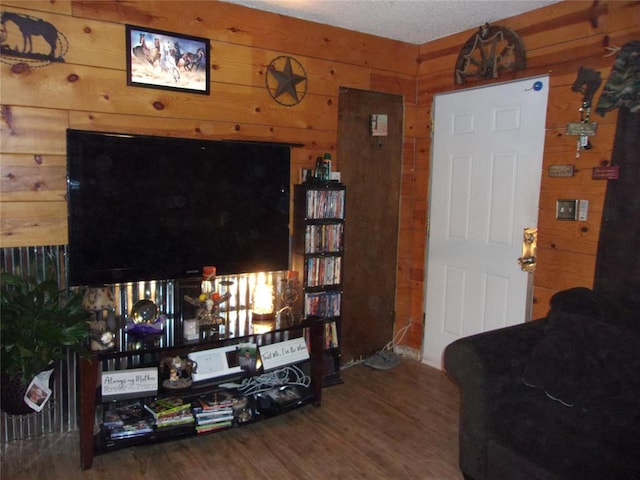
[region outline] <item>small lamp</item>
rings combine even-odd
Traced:
[[[275,324],[275,320],[273,296],[273,291],[271,286],[266,283],[266,275],[262,272],[258,274],[256,285],[253,294],[252,324],[254,333],[261,333],[272,330]]]
[[[90,330],[91,350],[107,350],[113,347],[115,343],[115,336],[112,330],[115,322],[115,312],[116,304],[114,295],[111,289],[106,286],[101,287],[89,287],[84,295],[82,305],[85,310],[92,312],[92,319],[89,323]]]

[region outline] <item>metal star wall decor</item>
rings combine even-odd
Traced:
[[[305,96],[307,91],[307,81],[306,72],[301,63],[292,57],[284,56],[278,56],[267,66],[266,85],[267,89],[272,98],[278,103],[284,106],[293,106],[301,102]]]
[[[487,23],[463,45],[457,60],[454,75],[456,84],[466,84],[468,78],[479,80],[498,78],[503,71],[517,71],[526,67],[526,56],[523,42],[516,33],[505,27],[491,26]]]

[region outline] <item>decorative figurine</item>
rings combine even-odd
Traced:
[[[159,370],[162,375],[166,375],[166,371],[168,371],[168,378],[164,380],[162,386],[165,388],[174,390],[179,389],[189,388],[192,384],[191,374],[196,370],[198,364],[189,359],[183,358],[178,355],[177,356],[164,358],[160,363]]]
[[[203,294],[197,299],[191,297],[186,295],[184,297],[185,301],[197,307],[195,315],[201,327],[207,327],[216,326],[224,323],[224,318],[220,316],[220,305],[228,300],[232,295],[228,292],[221,296],[218,292],[213,292],[211,295]]]

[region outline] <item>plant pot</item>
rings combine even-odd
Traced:
[[[24,383],[20,374],[12,374],[0,373],[0,409],[8,414],[15,415],[20,415],[34,413],[36,412],[24,402],[24,396],[27,390],[28,384]]]

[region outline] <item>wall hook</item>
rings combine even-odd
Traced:
[[[605,58],[608,57],[615,55],[621,50],[621,47],[617,46],[618,45],[615,45],[611,46],[606,46],[603,48],[609,52],[604,55]]]

